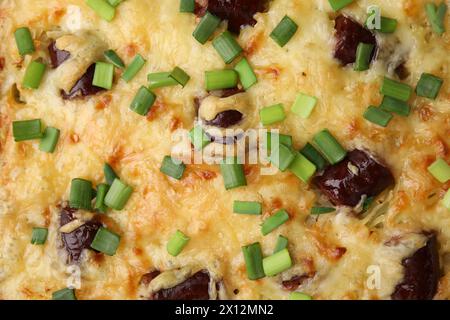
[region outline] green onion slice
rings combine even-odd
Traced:
[[[112,185],[112,184],[116,178],[118,178],[117,174],[116,174],[111,166],[107,163],[105,163],[103,168],[104,172],[104,175],[108,185]]]
[[[346,151],[328,130],[329,129],[325,129],[314,136],[313,140],[317,148],[328,161],[331,164],[335,164],[339,162],[344,159],[347,153]]]
[[[353,0],[328,0],[329,3],[332,8],[335,12],[338,11],[343,8],[347,6],[353,2]]]
[[[278,139],[278,143],[290,148],[293,146],[293,141],[292,136],[283,134],[276,133],[276,132],[269,131],[267,132],[266,141],[266,148],[267,150],[271,150],[272,146],[272,142],[273,138],[274,140]]]
[[[75,293],[75,290],[71,288],[66,288],[62,289],[52,293],[52,300],[77,300]]]
[[[262,226],[261,231],[263,235],[267,235],[268,234],[289,220],[289,215],[285,209],[281,209],[275,213],[270,217],[263,222]]]
[[[115,51],[110,49],[104,52],[104,56],[107,61],[111,63],[116,67],[121,69],[125,68],[125,65],[123,61],[118,55]]]
[[[248,201],[239,201],[235,200],[233,203],[233,212],[235,213],[242,214],[257,215],[261,215],[262,213],[262,205],[260,202]]]
[[[87,5],[96,12],[99,16],[105,20],[110,21],[112,21],[115,15],[115,8],[111,5],[105,0],[86,0]]]
[[[245,177],[243,165],[238,163],[236,158],[228,158],[224,159],[220,165],[221,172],[226,190],[248,185]]]
[[[173,79],[183,87],[185,87],[188,82],[189,82],[190,78],[190,76],[182,69],[176,66],[170,74],[170,77]]]
[[[395,113],[402,116],[409,116],[411,109],[407,102],[386,96],[385,96],[382,101],[380,105],[380,109],[386,111]]]
[[[305,147],[299,151],[303,155],[315,165],[318,171],[322,170],[327,165],[327,161],[322,156],[310,143],[308,143],[304,146]]]
[[[143,116],[147,115],[147,114],[153,105],[156,100],[156,95],[151,91],[145,87],[141,86],[133,100],[130,106],[130,109],[138,114]]]
[[[242,247],[242,251],[243,253],[246,266],[247,275],[250,280],[255,280],[266,277],[265,276],[263,265],[263,257],[260,243],[258,242]]]
[[[103,227],[100,227],[95,236],[91,244],[91,248],[98,251],[110,256],[115,255],[119,245],[121,237],[117,234]]]
[[[279,235],[275,246],[274,252],[273,252],[274,254],[286,248],[287,248],[288,244],[288,239],[285,237],[281,235]]]
[[[33,53],[35,50],[35,48],[30,30],[26,27],[23,27],[16,29],[14,33],[16,44],[20,55],[23,56],[27,54]]]
[[[429,98],[435,100],[438,95],[444,81],[440,78],[428,73],[423,73],[416,87],[416,92],[418,96]]]
[[[387,96],[403,101],[407,101],[410,99],[412,92],[412,88],[408,85],[385,77],[382,86],[380,90],[381,93]]]
[[[146,60],[139,54],[137,54],[132,61],[128,67],[127,67],[122,75],[122,79],[123,79],[127,82],[131,81],[142,68],[146,62]]]
[[[109,190],[110,186],[107,184],[99,184],[97,187],[96,201],[95,202],[94,209],[95,209],[102,213],[106,213],[107,209],[107,207],[104,201],[107,193]]]
[[[374,48],[374,44],[368,44],[360,42],[358,45],[356,53],[356,60],[354,66],[354,70],[357,71],[364,71],[369,69],[371,56]]]
[[[246,58],[243,58],[242,60],[237,63],[234,69],[238,74],[242,85],[245,90],[247,90],[255,84],[257,83],[257,78],[251,66]]]
[[[206,90],[210,91],[217,90],[227,89],[236,87],[238,83],[238,75],[236,71],[229,69],[231,70],[227,70],[205,71],[205,80]]]
[[[221,21],[219,18],[212,14],[208,12],[202,17],[202,18],[200,22],[197,26],[193,33],[193,37],[201,44],[205,44],[212,35],[219,25]]]
[[[92,84],[95,86],[103,88],[109,90],[112,88],[114,73],[114,65],[109,63],[101,62],[97,62],[95,66],[95,70]]]
[[[116,7],[124,0],[107,0],[110,5],[114,7]]]
[[[177,230],[175,234],[172,235],[167,244],[167,251],[170,255],[174,256],[178,256],[182,251],[184,248],[188,243],[190,239],[189,237],[179,230]]]
[[[181,179],[186,168],[185,164],[177,159],[176,158],[175,162],[171,156],[165,156],[163,160],[162,164],[160,168],[160,171],[166,175],[178,180],[180,180]]]
[[[290,165],[294,160],[296,156],[295,152],[289,147],[286,146],[282,144],[277,145],[279,146],[272,146],[271,149],[271,154],[269,159],[271,163],[278,167],[280,171],[284,172]]]
[[[444,159],[440,158],[438,158],[435,162],[428,167],[428,171],[439,181],[442,183],[446,183],[450,178],[450,166]]]
[[[213,45],[226,64],[231,63],[243,50],[234,37],[229,31],[225,31],[219,36],[213,40]]]
[[[318,215],[325,214],[333,212],[337,211],[336,210],[336,209],[332,207],[317,207],[315,206],[311,208],[310,213],[312,215]]]
[[[133,189],[129,186],[122,182],[120,179],[116,178],[113,182],[105,197],[104,202],[107,206],[118,211],[122,210],[129,199],[132,193]]]
[[[292,300],[313,300],[312,297],[304,293],[298,292],[291,292],[289,296],[289,299]]]
[[[189,133],[189,137],[191,141],[192,144],[196,150],[201,150],[209,144],[211,143],[211,139],[210,138],[205,132],[202,128],[201,126],[196,126],[191,129]]]
[[[445,207],[450,210],[450,188],[446,193],[444,197],[443,202],[444,207]]]
[[[180,4],[179,11],[183,13],[193,13],[195,9],[195,0],[180,0]]]
[[[291,39],[294,36],[298,29],[298,25],[288,16],[286,14],[276,27],[271,33],[270,36],[280,47],[284,47]]]
[[[263,265],[264,273],[268,276],[274,276],[289,269],[292,265],[292,261],[289,252],[287,248],[286,248],[270,256],[263,259]]]
[[[39,149],[44,152],[53,153],[56,147],[56,145],[59,139],[60,134],[60,130],[56,128],[52,127],[47,127],[45,130],[42,138],[39,145]]]
[[[42,124],[40,119],[32,119],[34,120],[13,121],[12,126],[14,139],[16,142],[28,140],[39,139],[43,137]]]
[[[278,104],[270,106],[264,108],[259,111],[260,115],[261,123],[265,126],[266,126],[279,122],[283,121],[286,117],[283,104]]]
[[[174,86],[179,84],[174,78],[170,77],[171,73],[172,72],[160,72],[156,73],[152,73],[148,74],[147,78],[149,83],[149,89],[154,89],[163,87]]]
[[[369,106],[367,110],[365,112],[363,116],[365,119],[377,125],[384,127],[386,127],[393,117],[394,116],[390,113],[386,111],[381,108],[378,108],[373,106]]]
[[[69,204],[71,208],[80,209],[91,210],[92,190],[92,182],[84,179],[78,178],[74,178],[71,183],[70,196]]]
[[[303,155],[301,153],[295,152],[295,157],[291,164],[289,166],[289,171],[290,171],[300,179],[304,182],[307,183],[314,174],[316,171],[316,166]]]
[[[46,228],[34,227],[32,231],[31,244],[39,245],[43,245],[46,242],[48,234],[48,229]]]
[[[447,10],[447,6],[445,2],[446,1],[442,1],[440,5],[438,7],[433,3],[426,3],[425,8],[428,20],[432,27],[433,31],[439,35],[442,35],[445,31],[445,15]]]
[[[291,111],[298,115],[302,118],[305,119],[309,118],[317,102],[317,98],[303,93],[299,93],[297,96],[293,106],[292,105]]]
[[[32,89],[38,89],[42,80],[43,77],[46,69],[46,65],[44,63],[37,61],[31,61],[27,68],[23,79],[23,83],[22,83],[25,88]]]

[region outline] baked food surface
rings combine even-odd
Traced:
[[[124,0],[117,8],[113,21],[105,21],[82,0],[7,0],[0,2],[0,299],[50,299],[54,292],[66,287],[74,269],[79,271],[81,286],[75,290],[78,299],[192,299],[287,299],[294,290],[318,299],[448,299],[450,295],[450,213],[442,201],[450,185],[437,180],[427,169],[438,158],[450,162],[450,31],[438,36],[429,24],[422,0],[358,0],[335,13],[327,0],[273,0],[262,6],[258,1],[234,1],[231,8],[208,8],[224,19],[213,38],[229,26],[259,80],[248,90],[212,95],[205,90],[205,71],[232,69],[239,58],[227,66],[210,41],[202,45],[192,36],[208,1],[198,1],[195,13],[179,13],[179,1]],[[267,127],[292,136],[294,150],[302,149],[319,132],[326,128],[348,152],[344,161],[327,167],[305,183],[288,170],[271,175],[261,175],[261,165],[244,165],[247,186],[226,190],[219,164],[187,164],[181,180],[174,179],[160,172],[161,162],[175,147],[191,150],[189,140],[173,141],[173,135],[179,129],[191,130],[200,117],[212,121],[218,113],[235,105],[243,118],[231,119],[233,128],[261,129],[259,110],[278,103],[284,104],[286,119]],[[438,97],[434,100],[413,94],[408,103],[412,109],[408,117],[395,115],[386,128],[365,120],[363,115],[369,105],[378,106],[383,97],[380,91],[384,76],[415,87],[423,72],[444,79]],[[88,179],[96,186],[104,181],[103,164],[108,162],[120,178],[134,189],[123,210],[109,210],[104,214],[68,208],[72,178]],[[71,98],[69,93],[93,63],[104,60],[103,51],[113,48],[128,66],[137,53],[147,60],[144,66],[129,83],[120,78],[122,71],[116,67],[113,88]],[[353,69],[354,42],[358,30],[344,25],[354,22],[362,28],[370,5],[378,5],[383,15],[398,20],[396,32],[387,34],[366,30],[365,40],[375,39],[376,51],[369,69],[360,73]],[[259,241],[264,257],[271,256],[279,235],[287,237],[292,266],[275,276],[250,281],[241,247]],[[188,84],[154,89],[157,99],[145,117],[128,109],[139,87],[147,84],[147,74],[171,70],[178,65],[191,77]],[[55,153],[40,152],[38,140],[14,142],[12,121],[39,119],[46,125],[61,129]],[[120,235],[120,245],[112,257],[88,248],[101,225]],[[28,64],[39,57],[48,66],[38,90],[26,89],[21,83]],[[281,48],[269,35],[286,14],[295,21],[299,29],[285,46]],[[317,97],[317,105],[306,120],[290,110],[299,92]],[[30,28],[36,51],[21,57],[14,38],[15,29],[25,26]],[[176,258],[168,253],[165,245],[177,229],[191,238],[183,250]],[[288,212],[289,220],[263,237],[260,225],[281,208]],[[233,214],[234,200],[262,202],[262,216]],[[48,228],[48,239],[44,245],[30,244],[33,227]],[[71,54],[57,67],[52,69],[49,45]],[[309,214],[312,206],[336,207],[335,211],[317,216]],[[73,220],[83,221],[69,231],[60,228]],[[375,198],[366,211],[360,208],[369,195]],[[222,1],[210,1],[211,7]],[[450,30],[448,17],[444,24]]]

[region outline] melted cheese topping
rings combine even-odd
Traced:
[[[437,230],[441,257],[450,252],[450,211],[443,207],[441,200],[449,184],[441,184],[428,174],[426,168],[438,156],[450,161],[449,147],[450,125],[450,36],[448,30],[441,38],[430,31],[423,7],[426,0],[360,0],[341,11],[360,21],[365,21],[367,5],[377,4],[386,15],[399,21],[398,30],[392,35],[378,35],[382,51],[368,72],[354,72],[351,67],[342,68],[332,56],[334,15],[327,1],[273,0],[269,12],[256,14],[256,27],[245,27],[238,39],[258,77],[258,83],[247,92],[250,107],[245,110],[249,128],[259,128],[259,109],[277,103],[284,103],[288,115],[285,121],[272,127],[293,136],[295,148],[301,148],[319,129],[328,128],[347,149],[364,148],[384,160],[395,176],[396,186],[383,196],[388,202],[380,212],[370,212],[366,219],[358,219],[345,209],[314,219],[309,216],[309,209],[319,198],[319,194],[288,172],[262,177],[257,166],[246,167],[248,187],[226,191],[217,165],[189,165],[182,180],[172,180],[158,171],[163,157],[171,152],[173,130],[192,128],[195,118],[194,97],[205,95],[204,71],[226,68],[210,42],[200,45],[191,35],[198,21],[194,15],[178,13],[178,0],[153,1],[128,0],[119,5],[112,23],[105,22],[81,0],[34,0],[31,11],[27,0],[5,0],[0,3],[0,55],[5,61],[0,81],[0,299],[49,299],[53,291],[66,287],[70,272],[62,257],[57,204],[68,199],[71,179],[79,177],[91,180],[96,184],[104,181],[102,166],[105,161],[112,163],[120,177],[135,189],[123,212],[111,211],[101,219],[109,228],[122,236],[116,256],[99,256],[87,250],[81,266],[81,288],[76,291],[78,299],[137,299],[139,278],[152,269],[167,270],[189,266],[201,266],[222,281],[231,299],[286,299],[289,294],[280,284],[292,275],[314,272],[314,277],[305,281],[299,289],[319,299],[388,299],[403,275],[401,260],[423,245],[422,230]],[[30,56],[22,59],[18,54],[12,33],[19,26],[30,26],[37,50],[33,57],[45,56],[49,30],[69,34],[88,31],[118,53],[128,64],[138,52],[148,60],[145,66],[129,84],[121,80],[117,71],[114,89],[86,99],[63,101],[59,94],[61,71],[48,69],[39,90],[22,89],[20,85]],[[407,118],[395,116],[387,128],[380,128],[364,120],[362,115],[367,106],[380,104],[379,88],[383,77],[404,56],[411,74],[407,82],[414,87],[423,71],[444,78],[444,84],[436,101],[415,97],[411,100],[412,114]],[[248,281],[241,246],[260,241],[265,255],[271,254],[279,233],[289,238],[289,250],[296,265],[281,275],[254,281]],[[150,72],[167,71],[178,65],[192,77],[186,87],[177,86],[155,90],[159,98],[146,118],[128,110],[131,100]],[[38,150],[38,141],[15,143],[12,136],[11,121],[41,118],[45,124],[62,129],[56,152],[50,155]],[[268,35],[286,13],[299,24],[299,30],[285,47],[281,49]],[[301,119],[289,111],[298,91],[316,96],[319,102],[309,119]],[[264,238],[259,225],[272,211],[286,207],[292,219]],[[264,203],[263,217],[232,214],[232,200],[257,200]],[[189,244],[177,258],[166,253],[166,242],[177,228],[191,237]],[[440,259],[445,274],[440,283],[437,298],[450,298],[449,259]],[[49,227],[49,238],[44,246],[30,245],[31,230],[35,226]],[[370,289],[370,266],[378,266],[381,273],[380,288]],[[404,235],[400,245],[390,248],[385,242],[398,235]],[[12,88],[16,83],[23,103],[16,102]]]

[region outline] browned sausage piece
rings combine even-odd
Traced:
[[[199,16],[203,16],[208,11],[213,14],[224,20],[228,20],[228,29],[235,34],[239,34],[240,30],[243,26],[249,25],[254,26],[257,21],[253,18],[256,13],[265,11],[266,7],[266,0],[197,0],[196,13]]]
[[[81,255],[84,249],[89,249],[92,242],[98,230],[101,226],[100,222],[93,221],[89,221],[84,224],[73,231],[69,233],[61,233],[61,236],[63,243],[68,255],[68,263],[77,263],[80,261]],[[60,226],[63,226],[69,223],[75,219],[74,214],[77,210],[70,208],[66,207],[61,209],[60,216]]]
[[[63,50],[58,49],[56,46],[56,41],[52,41],[49,45],[48,47],[51,63],[52,68],[56,68],[64,62],[70,57],[70,52]]]
[[[205,121],[206,125],[214,126],[222,128],[227,128],[237,124],[241,121],[243,117],[242,113],[236,110],[228,110],[218,113],[214,119],[209,121]]]
[[[376,196],[389,186],[394,184],[394,178],[389,169],[377,162],[373,158],[363,151],[356,149],[348,153],[347,157],[338,164],[327,167],[321,175],[315,177],[313,181],[316,186],[325,194],[334,205],[356,206],[360,202],[363,195],[369,197]]]
[[[152,300],[210,300],[209,292],[209,288],[210,278],[208,271],[203,270],[196,273],[186,280],[172,288],[163,289],[155,293],[153,293]]]
[[[105,89],[92,85],[95,69],[95,62],[87,70],[79,80],[75,84],[72,88],[68,94],[62,90],[61,93],[63,99],[69,100],[74,99],[78,97],[83,96],[93,95],[101,91],[105,90]]]
[[[377,42],[375,36],[367,29],[358,23],[351,19],[340,14],[335,20],[335,36],[336,42],[334,56],[337,59],[344,65],[354,63],[356,59],[356,53],[358,45],[360,42],[368,44],[373,44],[375,47],[372,53],[371,60],[373,59],[377,50]]]
[[[394,300],[432,300],[437,291],[440,274],[440,269],[439,260],[437,239],[435,234],[430,234],[426,245],[415,252],[412,256],[405,258],[402,262],[405,274],[402,282],[397,285],[394,292],[390,297]]]

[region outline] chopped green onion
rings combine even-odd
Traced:
[[[297,31],[298,30],[298,26],[291,18],[286,15],[283,18],[271,33],[270,36],[280,47],[284,47],[291,39]]]
[[[180,6],[179,11],[183,13],[193,13],[195,9],[195,0],[180,0]]]
[[[53,153],[56,147],[56,145],[59,139],[60,134],[60,130],[56,128],[52,127],[47,127],[45,130],[42,138],[39,145],[39,149],[44,152]]]
[[[210,138],[200,126],[195,126],[190,130],[189,135],[191,142],[196,150],[201,150],[206,146],[211,143],[211,139]]]
[[[193,33],[193,37],[201,44],[205,44],[212,35],[219,25],[221,21],[219,18],[212,14],[208,12],[202,17],[202,18],[200,22],[197,26]]]
[[[95,236],[91,244],[91,248],[98,251],[110,256],[115,255],[120,242],[120,236],[104,227],[100,227]]]
[[[117,174],[116,174],[111,166],[107,163],[105,163],[104,166],[103,171],[104,169],[104,175],[108,185],[112,185],[112,184],[116,178],[118,178]]]
[[[285,237],[281,235],[279,235],[275,246],[274,252],[273,252],[274,254],[286,248],[287,248],[288,243],[288,239]]]
[[[412,88],[408,85],[385,77],[382,86],[380,90],[381,93],[387,96],[403,101],[408,101],[412,93]]]
[[[264,108],[260,110],[259,114],[260,114],[261,123],[265,126],[273,124],[279,122],[283,121],[286,117],[283,104],[277,104],[275,105],[269,106]]]
[[[237,63],[234,69],[238,74],[242,85],[245,90],[247,90],[255,84],[257,83],[257,79],[256,75],[253,70],[248,61],[245,57],[239,62]]]
[[[440,90],[443,83],[443,80],[440,78],[428,73],[423,73],[416,87],[416,92],[418,96],[425,97],[435,100],[438,95]]]
[[[112,21],[115,15],[115,8],[106,1],[104,0],[86,0],[87,5],[92,9],[102,18],[108,21]]]
[[[333,212],[337,211],[336,210],[336,209],[332,207],[315,207],[315,206],[311,208],[310,213],[312,215],[318,215],[325,214]]]
[[[445,31],[445,20],[444,20],[447,9],[447,5],[444,1],[442,1],[438,8],[434,3],[427,3],[425,6],[427,16],[428,20],[431,25],[434,32],[440,35],[442,35]]]
[[[109,63],[101,62],[97,62],[95,66],[95,70],[92,84],[95,86],[103,88],[109,90],[112,88],[114,73],[114,65]]]
[[[283,134],[279,134],[274,132],[268,131],[267,133],[266,142],[266,146],[267,150],[271,150],[272,146],[272,139],[278,139],[278,143],[281,144],[285,145],[287,147],[292,147],[293,143],[292,136]]]
[[[231,63],[243,50],[234,37],[229,31],[225,31],[219,36],[213,40],[213,45],[226,64]]]
[[[310,116],[317,102],[317,98],[312,96],[307,95],[303,93],[299,93],[296,98],[295,102],[291,109],[291,111],[300,116],[301,118],[306,119]]]
[[[256,280],[265,277],[263,266],[263,257],[260,243],[258,242],[242,247],[242,251],[243,253],[246,266],[247,275],[250,280]]]
[[[392,114],[388,112],[383,110],[382,108],[378,108],[373,106],[369,106],[367,110],[365,112],[363,116],[365,119],[373,123],[383,127],[386,127],[393,117],[393,115]]]
[[[22,27],[17,29],[16,29],[14,33],[16,44],[20,55],[23,56],[27,54],[34,53],[35,49],[31,33],[28,27]]]
[[[190,239],[190,238],[180,231],[178,229],[175,234],[172,235],[167,244],[167,251],[170,255],[174,256],[178,256],[184,248],[188,243]]]
[[[185,87],[188,82],[189,82],[190,78],[190,76],[182,69],[176,66],[170,74],[170,77],[173,79],[183,87]]]
[[[261,231],[263,235],[267,235],[268,234],[289,220],[289,215],[286,210],[282,209],[281,209],[275,213],[270,217],[263,222],[262,226]]]
[[[118,68],[122,69],[125,68],[125,65],[123,61],[114,50],[108,50],[104,52],[104,55],[105,59],[111,63]]]
[[[107,0],[110,5],[114,7],[116,7],[124,0]]]
[[[374,44],[368,44],[360,42],[358,45],[356,53],[356,60],[354,66],[354,70],[357,71],[364,71],[369,69],[371,56],[374,48]]]
[[[268,276],[274,276],[288,269],[292,266],[292,261],[289,252],[287,248],[286,248],[270,256],[263,259],[263,265],[264,273]]]
[[[444,159],[440,158],[438,158],[435,162],[428,167],[428,171],[439,181],[442,183],[446,183],[450,178],[450,166]]]
[[[34,120],[13,121],[12,126],[14,139],[16,142],[28,140],[39,139],[43,137],[42,124],[40,119],[32,119]]]
[[[278,167],[280,171],[284,172],[290,165],[294,160],[296,156],[294,151],[290,148],[282,144],[277,145],[279,146],[272,146],[271,150],[271,154],[269,159],[271,163]]]
[[[141,86],[133,100],[130,106],[130,109],[140,115],[145,116],[153,105],[156,99],[156,95],[144,86]]]
[[[80,209],[91,210],[92,190],[92,182],[84,179],[78,178],[74,178],[71,183],[70,196],[69,204],[71,208]]]
[[[110,186],[107,184],[99,184],[97,187],[96,201],[95,202],[94,209],[96,209],[100,212],[102,213],[106,213],[107,209],[107,207],[104,201],[105,201],[105,198]]]
[[[304,148],[299,151],[303,155],[314,164],[319,171],[323,169],[327,164],[327,162],[317,150],[309,143],[307,143]]]
[[[308,183],[309,179],[313,176],[316,171],[316,166],[311,162],[304,156],[301,153],[295,152],[295,157],[289,167],[289,170],[305,183]]]
[[[66,288],[62,289],[52,293],[52,300],[77,300],[75,293],[75,290],[71,288]]]
[[[149,89],[153,89],[170,86],[174,86],[179,84],[174,78],[170,77],[171,73],[172,72],[157,72],[159,73],[154,73],[148,74],[147,78],[149,83]]]
[[[48,229],[46,228],[34,227],[32,231],[31,244],[39,245],[43,245],[46,242],[48,234]]]
[[[45,64],[37,61],[31,61],[26,70],[23,80],[23,85],[25,88],[34,89],[38,89],[39,87],[45,72],[46,66]]]
[[[446,208],[450,210],[450,188],[446,193],[443,200],[443,204]]]
[[[227,190],[247,185],[246,178],[244,173],[244,169],[242,164],[238,164],[236,158],[228,158],[224,159],[220,165],[221,172],[226,190]]]
[[[137,54],[134,58],[130,64],[126,69],[122,75],[122,79],[123,79],[127,82],[131,81],[141,69],[147,61],[139,54]]]
[[[218,90],[231,88],[235,88],[238,83],[238,75],[236,71],[229,69],[231,70],[227,70],[205,71],[205,80],[206,90],[210,91],[214,90]]]
[[[347,6],[354,1],[352,0],[328,0],[330,5],[335,12],[338,11],[343,8]]]
[[[132,193],[133,189],[129,186],[122,182],[120,179],[116,178],[113,182],[104,199],[104,204],[111,208],[119,211],[122,210],[129,199]]]
[[[368,197],[364,200],[363,205],[363,209],[362,207],[363,212],[366,212],[370,207],[373,202],[374,202],[375,198],[375,197],[371,196],[373,197]]]
[[[328,161],[331,164],[335,164],[339,162],[344,159],[347,153],[346,151],[339,143],[329,131],[325,129],[314,136],[313,140],[317,148]]]
[[[395,32],[398,23],[396,19],[389,18],[385,17],[382,16],[380,20],[381,20],[381,27],[380,32],[383,33],[391,33]]]
[[[298,292],[291,292],[289,296],[289,299],[292,300],[312,300],[312,297],[304,293]]]
[[[160,170],[160,171],[166,175],[178,180],[180,180],[182,177],[186,167],[184,163],[178,160],[173,160],[171,156],[165,156],[162,163]]]
[[[248,201],[239,201],[235,200],[233,203],[233,212],[235,213],[242,214],[257,215],[261,215],[262,213],[262,205],[260,202]]]
[[[391,97],[385,96],[382,101],[380,105],[380,109],[386,111],[395,113],[402,116],[409,116],[410,112],[410,107],[407,102],[396,99]]]

